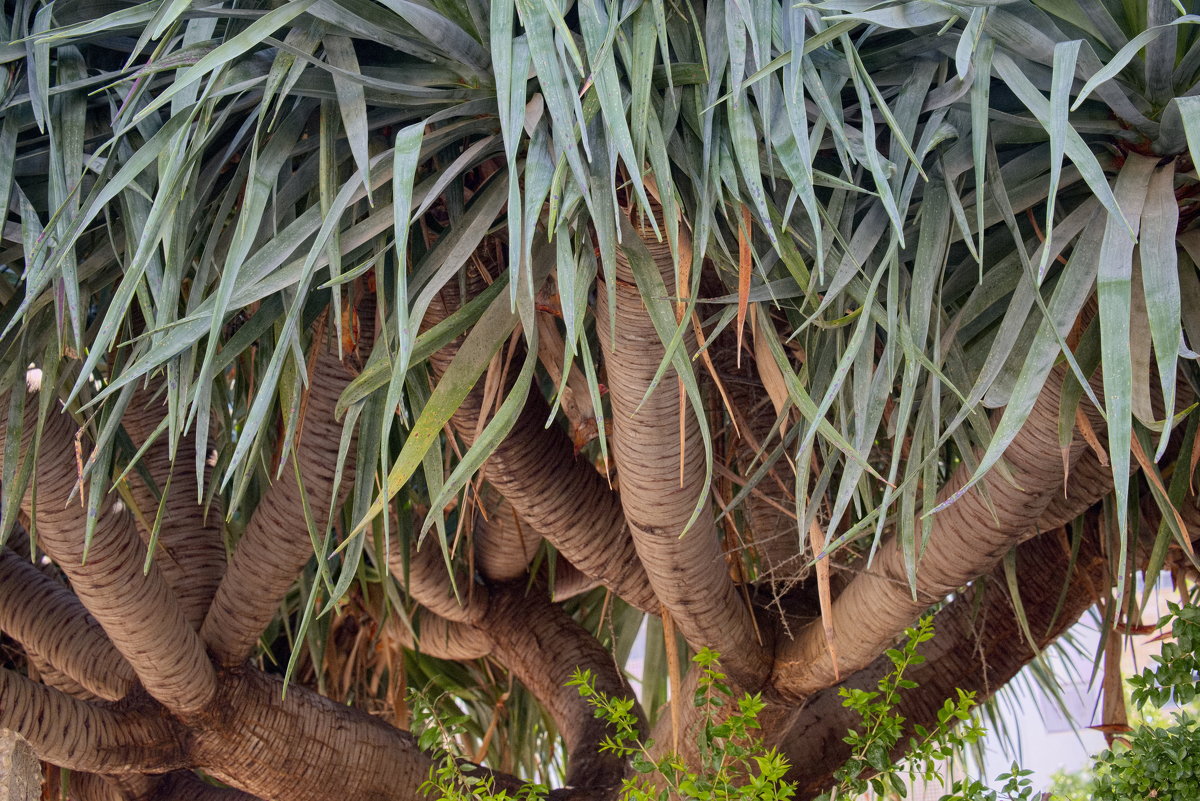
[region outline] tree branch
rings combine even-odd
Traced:
[[[21,506],[34,518],[41,548],[60,566],[69,579],[77,597],[102,626],[112,642],[129,663],[148,692],[171,710],[184,714],[203,708],[215,691],[215,675],[196,633],[188,626],[170,590],[155,567],[144,573],[146,551],[128,511],[111,502],[101,509],[89,548],[85,543],[86,514],[78,499],[71,496],[76,483],[74,423],[64,414],[50,414],[42,432],[33,483]],[[30,403],[23,431],[23,447],[31,450],[36,411]]]
[[[198,503],[198,487],[195,471],[185,466],[175,467],[166,436],[161,434],[147,449],[141,460],[160,494],[168,488],[158,540],[165,553],[154,554],[154,558],[166,582],[173,590],[183,615],[193,629],[199,630],[226,567],[226,555],[221,523],[222,507],[220,494],[214,496],[208,509]],[[151,391],[138,391],[133,397],[121,423],[138,449],[146,442],[166,413],[163,400],[156,400]],[[131,471],[128,483],[130,492],[140,511],[139,532],[147,543],[151,532],[140,526],[141,520],[154,522],[160,502],[137,470]],[[178,450],[180,454],[193,452],[194,436],[187,434],[180,439]]]
[[[0,669],[0,727],[13,729],[29,741],[40,759],[74,770],[109,773],[162,771],[180,767],[186,756],[181,731],[157,710],[149,707],[108,708],[73,699],[55,690],[33,682],[12,671]]]
[[[1005,684],[1037,655],[1017,620],[1002,568],[977,582],[934,616],[935,637],[921,649],[928,661],[910,668],[904,676],[920,686],[902,694],[896,711],[906,719],[906,726],[937,724],[937,712],[946,698],[954,697],[956,688],[975,692],[981,702]],[[1083,540],[1075,567],[1070,568],[1070,549],[1061,530],[1029,541],[1017,548],[1019,596],[1039,650],[1061,635],[1095,602],[1094,589],[1109,586],[1108,566],[1093,532]],[[833,773],[850,755],[849,747],[840,737],[862,721],[842,704],[835,686],[813,694],[787,734],[779,739],[792,767],[788,778],[799,783],[801,799],[827,790]],[[884,655],[840,686],[874,690],[879,680],[894,667]]]
[[[437,658],[455,661],[466,661],[487,657],[492,651],[492,643],[483,631],[468,624],[448,621],[427,610],[421,609],[417,615],[417,638],[413,638],[407,626],[398,626],[396,630],[400,635],[403,647]]]
[[[260,635],[278,611],[279,605],[306,563],[313,557],[313,545],[303,511],[303,499],[290,460],[281,477],[270,486],[255,510],[222,579],[201,630],[201,636],[214,655],[226,665],[243,663],[253,650]],[[351,377],[334,352],[319,341],[310,380],[305,409],[295,448],[308,505],[314,518],[322,527],[332,503],[333,483],[342,429],[334,415],[337,401]],[[344,475],[353,475],[353,446],[346,462]]]
[[[1054,369],[1025,424],[1004,454],[1012,481],[993,470],[952,505],[934,516],[933,529],[917,570],[917,599],[910,592],[902,546],[894,537],[880,549],[868,571],[857,576],[835,600],[832,613],[834,630],[855,635],[839,644],[838,666],[833,665],[820,620],[809,624],[792,640],[780,643],[772,678],[773,688],[784,697],[797,702],[835,683],[838,677],[864,668],[930,605],[989,569],[1038,523],[1055,493],[1061,494],[1062,469],[1056,429],[1063,369]],[[938,494],[939,503],[955,495],[971,475],[964,465]],[[1075,463],[1084,446],[1077,442],[1071,449],[1070,460]]]
[[[479,490],[481,512],[476,516],[472,537],[478,570],[483,576],[494,581],[505,581],[515,579],[524,574],[533,558],[542,539],[542,534],[523,521],[509,502],[486,481]]]
[[[389,570],[414,600],[446,620],[470,624],[478,623],[483,616],[488,602],[486,586],[475,585],[467,571],[461,568],[455,571],[453,586],[441,551],[436,544],[427,542],[423,548],[405,548],[399,537],[391,536],[387,544]]]
[[[90,692],[109,700],[122,699],[135,686],[136,680],[133,670],[116,649],[98,624],[68,589],[7,548],[0,550],[0,628],[22,644],[34,659],[42,659]]]
[[[686,528],[698,500],[706,497],[704,451],[698,419],[681,401],[683,385],[672,368],[646,398],[666,352],[636,285],[627,250],[633,246],[650,258],[670,288],[674,283],[674,260],[668,243],[653,242],[649,231],[636,233],[627,226],[625,247],[618,250],[616,285],[598,290],[596,310],[597,328],[607,369],[613,420],[612,448],[618,471],[621,503],[640,559],[655,592],[689,643],[719,651],[724,668],[740,685],[758,688],[769,673],[769,653],[760,641],[751,609],[735,591],[707,502],[690,528]],[[682,346],[685,353],[695,352],[694,333],[688,327]],[[609,308],[609,293],[615,294],[616,309]]]
[[[566,784],[574,786],[617,784],[626,772],[625,759],[599,751],[599,744],[610,732],[607,723],[595,716],[592,709],[573,687],[566,686],[575,669],[589,669],[594,675],[597,689],[611,696],[626,698],[635,697],[611,656],[595,638],[562,609],[548,600],[536,586],[528,591],[523,581],[494,590],[484,629],[493,645],[493,657],[516,676],[533,694],[554,719],[568,749]],[[644,714],[635,705],[635,714],[644,722]]]
[[[559,426],[545,427],[550,411],[539,391],[530,391],[524,407],[508,436],[501,442],[481,469],[482,476],[510,503],[522,521],[541,534],[583,572],[600,580],[626,601],[643,610],[658,613],[658,603],[634,551],[618,499],[599,474],[583,460],[574,455],[573,444]],[[476,386],[452,416],[452,425],[467,445],[473,443],[483,409],[483,387]],[[459,307],[457,294],[449,287],[434,298],[422,326],[428,329]],[[462,340],[457,340],[432,355],[429,363],[439,379],[449,366]]]

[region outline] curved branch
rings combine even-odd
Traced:
[[[674,261],[668,244],[649,241],[626,227],[624,248],[618,250],[616,286],[599,288],[596,310],[597,327],[607,371],[613,418],[613,452],[618,471],[619,495],[638,554],[655,592],[688,642],[697,647],[706,646],[720,652],[724,667],[740,685],[757,689],[769,672],[769,654],[760,642],[751,609],[737,594],[722,552],[714,520],[707,504],[690,529],[686,529],[698,499],[706,497],[704,452],[699,422],[692,411],[681,404],[682,384],[673,368],[667,371],[647,398],[666,352],[635,283],[626,249],[635,248],[652,261],[669,286],[674,286]],[[682,346],[686,354],[695,351],[694,333],[688,327]],[[609,308],[609,292],[615,295],[616,309]]]
[[[33,682],[9,670],[0,669],[0,727],[15,730],[29,741],[40,759],[74,770],[109,773],[162,771],[180,767],[186,755],[181,732],[158,710],[115,710],[73,699],[55,690]]]
[[[482,658],[491,654],[493,646],[487,635],[480,629],[467,624],[449,621],[427,610],[419,610],[417,617],[417,637],[413,637],[409,627],[402,625],[396,627],[402,647],[437,658],[454,661],[467,661]]]
[[[994,470],[934,518],[933,529],[917,569],[917,600],[910,593],[902,546],[894,537],[879,550],[869,571],[856,576],[832,604],[833,629],[855,634],[840,646],[836,667],[827,648],[821,621],[810,622],[793,640],[781,642],[771,680],[776,691],[795,702],[836,683],[839,674],[846,675],[867,666],[902,633],[928,606],[992,568],[1006,552],[1035,528],[1056,492],[1061,495],[1062,469],[1057,430],[1059,399],[1064,370],[1054,369],[1025,423],[1004,454],[1011,481]],[[971,475],[962,465],[938,495],[939,503],[957,494]],[[1076,442],[1068,455],[1073,464],[1084,446]]]
[[[128,511],[114,503],[107,503],[99,514],[89,548],[84,542],[87,516],[78,499],[71,496],[77,479],[74,461],[75,425],[65,414],[50,413],[42,432],[34,479],[21,505],[33,517],[39,536],[39,546],[59,565],[70,581],[76,596],[106,631],[108,637],[133,668],[146,690],[170,709],[185,714],[204,707],[215,691],[215,674],[199,639],[184,619],[169,588],[154,565],[145,573],[146,550]],[[31,448],[36,421],[34,404],[28,404],[22,447]]]
[[[479,492],[481,513],[476,516],[472,539],[475,551],[475,561],[480,573],[489,580],[504,581],[515,579],[525,574],[543,537],[541,533],[523,521],[509,502],[489,484],[484,483]]]
[[[441,551],[436,544],[428,543],[422,548],[405,548],[399,536],[391,536],[387,545],[389,570],[413,599],[437,615],[450,621],[471,624],[478,623],[484,614],[488,599],[486,587],[474,585],[469,574],[463,569],[456,570],[453,586]]]
[[[135,686],[136,680],[133,670],[116,649],[100,627],[68,589],[7,548],[0,550],[0,628],[23,645],[35,663],[40,659],[92,694],[110,700],[122,699]]]
[[[493,645],[493,657],[524,684],[554,719],[568,749],[566,784],[574,786],[618,784],[626,772],[625,759],[600,751],[599,744],[610,732],[607,724],[597,717],[575,688],[566,685],[576,669],[591,670],[598,690],[615,697],[634,698],[633,692],[603,646],[562,609],[539,593],[537,586],[527,593],[523,583],[515,583],[493,592],[492,603],[484,623],[487,634]],[[635,705],[635,714],[645,723],[640,707]]]
[[[226,556],[221,524],[222,515],[221,498],[215,494],[208,509],[198,503],[198,486],[194,469],[174,465],[166,435],[160,435],[147,449],[140,460],[160,494],[168,488],[158,540],[165,553],[155,554],[154,558],[165,580],[174,592],[179,606],[190,626],[198,630],[207,612],[226,567]],[[154,398],[151,391],[138,391],[133,398],[121,422],[137,448],[142,447],[166,413],[163,402]],[[160,502],[139,471],[133,470],[128,479],[129,490],[140,512],[139,532],[147,543],[151,532],[141,525],[142,521],[154,522]],[[184,434],[178,445],[179,453],[191,453],[194,448],[194,436]]]
[[[334,417],[337,400],[351,377],[334,352],[321,341],[311,371],[308,393],[295,448],[307,500],[303,499],[291,463],[284,467],[283,475],[269,487],[252,516],[223,577],[201,629],[201,636],[214,655],[223,663],[231,666],[246,660],[305,564],[313,557],[313,545],[303,511],[305,501],[315,519],[323,524],[333,501],[333,483],[343,426]],[[343,475],[353,475],[353,446],[347,458]]]
[[[915,681],[919,687],[902,694],[896,711],[906,720],[906,726],[937,724],[937,713],[945,699],[954,697],[956,689],[976,692],[978,701],[985,700],[1037,656],[1020,626],[1008,593],[1003,570],[997,569],[984,581],[977,582],[934,616],[935,637],[921,649],[928,661],[906,671],[905,678]],[[1019,595],[1031,629],[1040,650],[1067,630],[1095,602],[1094,589],[1108,585],[1108,567],[1094,534],[1084,538],[1074,570],[1070,566],[1070,550],[1063,539],[1048,533],[1017,548]],[[833,773],[851,753],[841,734],[862,721],[844,706],[834,686],[812,696],[788,733],[779,739],[792,767],[788,777],[800,784],[800,797],[810,797],[828,788]],[[893,665],[884,655],[841,685],[872,690]]]
[[[595,577],[629,603],[645,611],[658,612],[658,604],[630,540],[618,498],[594,469],[575,454],[570,438],[557,426],[546,427],[550,409],[537,389],[530,391],[523,409],[508,436],[498,446],[481,469],[482,476],[506,499],[524,522],[537,531],[586,574]],[[483,388],[477,384],[452,417],[454,428],[467,445],[473,443],[483,411]],[[456,293],[448,287],[434,298],[422,326],[428,328],[448,316],[459,306]],[[431,356],[430,365],[439,379],[449,366],[462,340],[456,340]]]

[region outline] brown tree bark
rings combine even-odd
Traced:
[[[249,657],[260,635],[278,611],[279,605],[305,564],[313,557],[313,543],[303,511],[304,500],[290,458],[280,477],[272,483],[255,510],[219,586],[201,630],[202,639],[214,655],[225,665],[237,665]],[[320,531],[330,511],[342,426],[334,417],[337,401],[351,377],[331,345],[317,341],[302,420],[295,447],[307,502]],[[346,461],[342,489],[348,487],[354,464],[353,448]]]
[[[977,693],[977,701],[983,702],[1038,655],[1019,625],[1002,568],[977,582],[934,616],[935,637],[920,649],[927,662],[909,668],[904,676],[920,686],[901,694],[897,712],[905,718],[908,728],[917,723],[929,727],[937,722],[937,712],[946,698],[954,697],[956,689]],[[1094,531],[1082,543],[1076,565],[1070,566],[1070,550],[1061,534],[1050,532],[1017,548],[1019,597],[1040,650],[1058,637],[1095,603],[1095,591],[1109,586],[1109,568]],[[833,772],[850,756],[849,746],[841,739],[845,731],[861,724],[861,720],[843,705],[837,690],[842,686],[872,690],[893,665],[884,655],[840,685],[825,689],[810,697],[790,730],[780,738],[780,745],[792,766],[787,778],[799,783],[799,798],[812,797],[829,788]],[[1061,596],[1062,608],[1056,612]]]
[[[1061,494],[1062,469],[1057,430],[1059,395],[1064,372],[1061,366],[1053,371],[1026,422],[1004,455],[1012,480],[993,470],[952,505],[935,515],[933,529],[917,567],[916,597],[910,592],[902,547],[894,538],[879,549],[869,570],[857,576],[833,602],[832,621],[835,631],[854,633],[838,646],[838,665],[834,665],[826,644],[821,621],[815,621],[800,631],[795,639],[780,642],[772,675],[773,689],[794,703],[836,683],[838,675],[850,674],[870,664],[927,607],[993,567],[1009,549],[1035,529],[1055,494]],[[957,494],[971,474],[963,465],[938,494],[939,503]],[[1070,453],[1071,463],[1076,462],[1084,446],[1076,442]],[[1094,500],[1104,492],[1096,489]]]
[[[492,656],[515,675],[533,694],[554,719],[568,749],[566,784],[572,786],[617,785],[627,771],[625,759],[599,750],[600,741],[612,733],[607,723],[597,717],[575,687],[567,685],[576,669],[592,672],[597,690],[613,697],[633,698],[634,694],[607,650],[560,607],[550,602],[539,587],[529,590],[519,581],[495,591],[483,626],[493,646]],[[634,714],[644,723],[644,713],[635,705]]]
[[[596,471],[574,454],[571,441],[558,426],[545,427],[550,410],[539,392],[532,391],[509,434],[480,470],[483,476],[512,506],[522,521],[541,534],[583,572],[601,581],[629,603],[645,611],[657,612],[658,606],[628,534],[619,499]],[[477,385],[451,419],[455,430],[468,446],[473,443],[483,410],[483,388]],[[448,316],[458,307],[457,294],[446,288],[432,303],[424,324],[427,328]],[[442,376],[456,355],[460,340],[440,349],[429,360],[435,376]]]
[[[203,707],[215,692],[215,675],[197,635],[186,623],[172,593],[155,567],[144,573],[146,551],[128,511],[109,501],[103,505],[90,545],[83,540],[87,517],[78,499],[71,497],[77,478],[73,459],[75,426],[68,416],[55,412],[50,414],[43,431],[35,469],[35,478],[21,505],[35,521],[40,546],[68,576],[76,596],[96,619],[150,694],[173,710],[187,714]],[[36,420],[27,419],[23,428],[23,447],[29,449]],[[35,404],[29,404],[26,417],[31,419]]]
[[[181,767],[186,751],[181,729],[145,700],[111,707],[104,707],[76,700],[6,669],[0,669],[0,728],[12,729],[28,740],[40,758],[66,768],[88,772],[137,773],[163,771]]]
[[[113,646],[99,625],[68,589],[7,548],[0,548],[0,628],[53,667],[92,693],[111,701],[125,697],[136,684],[134,672]]]
[[[681,402],[682,386],[674,369],[669,369],[651,393],[652,383],[666,352],[642,299],[625,249],[618,249],[616,286],[598,290],[596,312],[597,328],[607,371],[613,418],[612,449],[617,468],[621,503],[640,558],[654,591],[685,638],[695,647],[708,647],[720,653],[725,670],[742,686],[757,690],[770,670],[769,652],[760,640],[751,609],[735,590],[707,501],[690,528],[686,527],[700,498],[706,497],[704,451],[695,411]],[[637,236],[627,229],[625,247],[641,247],[670,288],[675,284],[674,260],[667,242],[653,242],[648,227]],[[695,350],[695,337],[689,328],[683,339],[683,351],[689,355]],[[609,308],[609,290],[615,294],[616,309]]]
[[[139,532],[147,543],[151,532],[143,527],[142,521],[153,523],[158,512],[161,494],[166,491],[158,540],[162,552],[154,555],[158,568],[173,591],[183,615],[194,630],[200,628],[226,567],[226,556],[222,525],[222,500],[215,492],[207,508],[199,503],[197,477],[185,455],[194,453],[194,435],[183,435],[178,444],[179,464],[173,465],[167,436],[163,433],[146,450],[140,461],[153,481],[159,497],[150,489],[140,471],[130,471],[128,482],[130,492],[140,511]],[[164,401],[146,389],[135,393],[121,422],[137,449],[144,445],[166,414]]]

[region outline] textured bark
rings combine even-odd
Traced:
[[[401,626],[396,629],[402,638],[404,647],[438,658],[456,661],[466,661],[488,656],[492,650],[492,643],[483,631],[469,624],[452,622],[438,616],[427,610],[420,610],[417,616],[417,637],[413,638],[407,627]]]
[[[226,665],[237,665],[249,657],[260,635],[278,611],[279,605],[306,563],[313,557],[313,545],[303,511],[303,498],[290,460],[280,477],[270,486],[255,510],[231,560],[201,630],[203,640],[215,656]],[[323,525],[332,503],[333,483],[343,426],[333,417],[337,401],[352,376],[339,360],[335,351],[321,341],[312,371],[302,422],[295,446],[309,508],[318,525]],[[342,488],[347,488],[354,464],[353,455],[347,457]]]
[[[927,607],[992,568],[1010,548],[1034,530],[1054,495],[1062,492],[1062,462],[1058,445],[1057,420],[1063,369],[1054,369],[1025,424],[1004,454],[1012,482],[993,469],[980,483],[986,490],[986,498],[978,485],[934,517],[933,529],[917,569],[917,599],[910,594],[901,544],[893,538],[879,550],[870,569],[854,579],[833,603],[832,620],[835,631],[854,633],[839,643],[837,668],[829,654],[821,621],[810,622],[794,639],[780,643],[772,678],[773,688],[790,701],[799,701],[837,682],[837,674],[847,675],[869,665]],[[957,494],[971,474],[962,466],[938,494],[939,502]],[[1072,445],[1070,460],[1075,463],[1084,445]],[[1098,488],[1095,499],[1104,493]]]
[[[173,467],[167,436],[163,433],[146,450],[141,461],[160,494],[169,487],[163,509],[158,541],[161,551],[153,556],[163,577],[174,592],[178,604],[190,626],[199,630],[226,567],[226,555],[222,530],[222,503],[219,494],[214,496],[207,510],[199,504],[196,474],[185,457],[194,452],[194,436],[184,435],[178,444],[179,462]],[[165,402],[148,391],[139,391],[132,399],[122,422],[135,447],[141,448],[166,414]],[[159,509],[159,501],[138,470],[130,471],[128,482],[131,494],[140,511],[139,532],[147,543],[151,532],[142,525],[143,520],[152,524]]]
[[[897,711],[908,724],[936,725],[938,711],[946,698],[954,697],[956,688],[977,693],[977,700],[983,702],[1037,656],[1020,626],[1006,587],[1003,570],[997,570],[938,612],[934,619],[935,637],[920,649],[929,661],[910,668],[905,675],[920,686],[901,695]],[[1062,537],[1052,532],[1023,544],[1017,550],[1019,595],[1033,634],[1042,649],[1068,629],[1095,602],[1094,589],[1108,586],[1108,567],[1094,533],[1084,539],[1075,568],[1070,570],[1069,549]],[[818,794],[829,786],[833,772],[849,755],[849,747],[841,738],[844,732],[862,721],[842,705],[835,686],[814,694],[780,744],[792,765],[788,778],[799,783],[801,799]],[[875,690],[878,680],[893,668],[890,660],[883,656],[850,678],[844,686]],[[1054,614],[1065,585],[1066,592],[1061,612]]]
[[[592,671],[597,690],[614,697],[633,698],[634,694],[608,652],[595,638],[559,607],[549,602],[538,587],[528,593],[523,583],[517,582],[494,592],[484,627],[493,645],[492,657],[510,670],[534,695],[555,721],[567,747],[568,755],[566,784],[573,786],[617,784],[626,772],[625,760],[610,753],[601,753],[599,743],[611,733],[606,722],[596,717],[576,688],[567,684],[576,669]],[[636,704],[634,712],[644,724],[644,715]]]
[[[360,801],[419,798],[418,787],[428,778],[432,760],[417,748],[415,738],[365,713],[337,703],[303,687],[292,685],[284,697],[281,679],[250,669],[235,669],[222,673],[221,690],[210,717],[192,734],[192,750],[195,766],[228,785],[270,801],[328,801],[333,798]]]
[[[38,801],[41,796],[41,768],[31,747],[26,741],[13,731],[0,729],[0,801]]]
[[[39,758],[73,770],[108,773],[161,771],[180,767],[185,753],[180,730],[156,709],[145,704],[108,708],[76,700],[7,670],[0,669],[0,728],[11,728],[30,742]]]
[[[539,392],[532,391],[507,438],[497,447],[480,472],[511,505],[521,520],[539,532],[584,573],[601,581],[629,603],[645,611],[658,612],[658,605],[630,540],[618,498],[594,469],[574,453],[571,441],[558,426],[545,427],[550,410]],[[455,430],[468,445],[473,442],[483,409],[483,388],[477,384],[451,419]],[[428,328],[448,316],[459,304],[451,292],[445,289],[433,302],[423,324]],[[456,341],[438,351],[429,360],[435,374],[440,377],[450,365],[461,341]]]
[[[473,532],[476,566],[482,575],[493,581],[508,581],[525,574],[542,539],[542,534],[523,521],[509,502],[502,497],[491,485],[485,483],[480,490],[479,496],[481,511],[477,512]]]
[[[73,801],[257,801],[254,797],[233,788],[219,787],[206,782],[191,771],[177,771],[160,776],[142,776],[126,778],[109,777],[92,774],[74,774],[71,778],[70,790]]]
[[[684,531],[698,500],[706,495],[704,453],[699,424],[692,409],[681,406],[681,386],[674,369],[667,370],[658,386],[646,397],[665,352],[636,285],[623,249],[617,252],[615,327],[610,324],[608,289],[600,286],[596,310],[597,328],[607,371],[613,418],[612,452],[617,466],[620,499],[639,556],[657,596],[673,618],[678,629],[693,647],[706,646],[720,652],[724,669],[742,685],[756,690],[770,671],[769,654],[758,638],[751,610],[735,589],[719,542],[713,517],[706,504],[690,529]],[[673,258],[667,243],[645,243],[668,287],[674,286]],[[682,345],[687,354],[695,350],[694,335],[689,328]]]
[[[404,548],[398,536],[391,536],[388,542],[388,562],[391,573],[406,589],[409,595],[423,606],[446,620],[471,624],[477,623],[483,616],[488,600],[486,587],[475,584],[465,569],[456,570],[453,587],[441,550],[436,543],[427,541],[421,548]]]
[[[171,591],[155,567],[144,573],[146,551],[128,511],[111,501],[103,505],[84,561],[86,514],[78,499],[70,497],[77,478],[73,459],[75,426],[65,414],[51,413],[43,430],[35,471],[36,478],[23,501],[22,508],[35,519],[40,547],[58,564],[70,580],[75,593],[134,670],[146,690],[171,710],[187,714],[204,706],[215,692],[215,676],[199,639],[185,621]],[[32,417],[35,404],[29,404],[23,432],[23,446],[28,448],[36,422]]]
[[[116,650],[99,625],[68,589],[7,548],[0,548],[0,628],[54,668],[95,695],[111,700],[122,699],[136,684],[133,670]]]

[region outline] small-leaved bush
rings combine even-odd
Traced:
[[[620,801],[666,801],[674,797],[688,801],[788,801],[796,795],[796,786],[785,778],[790,766],[785,756],[762,741],[758,717],[765,705],[759,694],[737,696],[719,668],[718,653],[703,648],[694,658],[700,674],[693,702],[702,714],[696,733],[698,758],[690,762],[673,752],[658,756],[652,741],[642,740],[632,699],[613,697],[597,690],[592,672],[578,669],[568,684],[574,687],[611,730],[598,747],[628,760],[633,774],[622,785]],[[850,800],[872,791],[878,797],[906,798],[914,782],[942,783],[949,767],[986,733],[972,715],[976,695],[960,690],[939,709],[934,726],[908,725],[898,710],[902,693],[918,686],[906,673],[925,659],[917,650],[934,635],[930,617],[908,630],[901,646],[886,652],[893,666],[873,690],[841,687],[842,705],[856,713],[862,722],[844,735],[852,754],[834,774],[834,785],[816,801]],[[1190,801],[1200,798],[1200,725],[1195,718],[1180,712],[1168,727],[1138,726],[1129,741],[1096,757],[1090,793],[1096,801],[1129,801],[1135,799]],[[497,788],[491,774],[454,756],[456,732],[467,719],[439,719],[419,697],[414,697],[414,726],[423,749],[442,753],[423,789],[434,801],[538,801],[548,793],[541,785],[527,785],[514,793]],[[1129,681],[1134,705],[1185,703],[1196,697],[1200,660],[1200,607],[1172,605],[1160,625],[1174,624],[1174,642],[1165,643],[1155,665]],[[1063,796],[1036,793],[1028,772],[1015,763],[989,787],[975,778],[956,779],[939,801],[1066,801]]]
[[[1200,798],[1200,723],[1185,711],[1179,711],[1167,726],[1138,725],[1127,739],[1097,756],[1092,769],[1093,780],[1092,797],[1098,801],[1125,801],[1129,799],[1156,799],[1160,801],[1193,801]],[[1133,705],[1139,710],[1152,706],[1162,707],[1172,703],[1183,705],[1197,698],[1197,684],[1200,680],[1200,607],[1191,604],[1182,606],[1172,603],[1159,623],[1159,628],[1172,627],[1174,640],[1163,643],[1160,655],[1153,657],[1154,664],[1128,680]]]
[[[693,658],[701,672],[693,701],[702,714],[702,724],[697,732],[698,764],[690,766],[675,752],[656,758],[651,754],[652,742],[642,740],[638,733],[631,702],[609,696],[596,690],[590,671],[577,671],[570,682],[595,710],[595,714],[609,723],[613,733],[600,744],[601,750],[628,758],[636,775],[624,781],[621,794],[622,801],[666,801],[671,796],[698,801],[786,801],[795,795],[795,786],[783,779],[789,766],[785,757],[775,748],[767,748],[755,733],[759,728],[758,716],[765,705],[759,694],[736,697],[718,666],[718,654],[708,649],[703,649]]]

